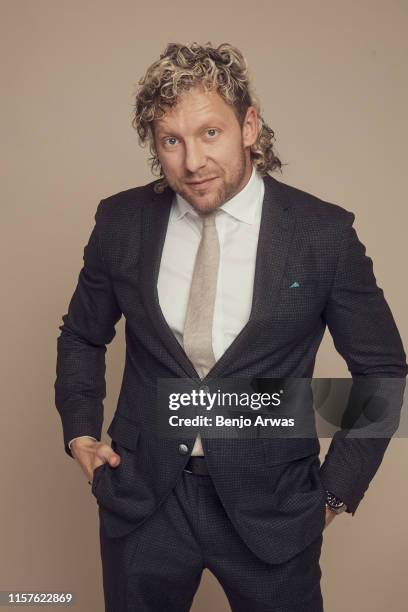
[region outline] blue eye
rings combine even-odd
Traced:
[[[163,140],[165,145],[169,145],[171,148],[175,145],[177,144],[178,140],[176,137],[168,137]],[[206,134],[210,136],[210,139],[214,139],[218,134],[218,129],[214,128],[209,128],[205,131],[208,133]]]

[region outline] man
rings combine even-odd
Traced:
[[[293,439],[205,437],[198,427],[187,437],[166,437],[158,426],[158,389],[162,380],[194,381],[207,390],[213,379],[312,377],[316,353],[327,325],[353,376],[404,378],[408,370],[401,340],[382,290],[377,287],[370,260],[353,227],[354,215],[343,208],[273,179],[268,173],[282,166],[272,147],[274,134],[259,114],[259,106],[250,90],[246,63],[241,53],[230,45],[170,45],[145,74],[136,97],[134,122],[142,144],[150,142],[153,170],[160,167],[161,179],[114,195],[99,202],[94,228],[84,252],[84,264],[58,339],[56,403],[63,424],[65,451],[76,459],[89,480],[98,503],[106,611],[152,610],[181,612],[189,609],[205,566],[218,578],[234,611],[318,612],[323,609],[319,561],[324,527],[342,510],[353,515],[381,462],[388,440],[335,439],[321,467],[317,437]],[[113,446],[101,442],[106,345],[115,337],[115,325],[122,315],[126,318],[126,364],[117,409],[108,430]]]

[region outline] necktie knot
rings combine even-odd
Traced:
[[[203,223],[203,227],[215,226],[215,217],[217,213],[217,210],[215,210],[205,214],[202,214]]]

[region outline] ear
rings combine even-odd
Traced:
[[[243,143],[246,148],[252,145],[256,142],[258,136],[259,124],[258,115],[256,110],[254,106],[249,106],[246,113],[242,128],[243,139]]]

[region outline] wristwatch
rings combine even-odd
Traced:
[[[326,490],[326,507],[330,509],[332,511],[337,514],[339,514],[344,511],[348,509],[345,503],[340,499],[330,492]]]

